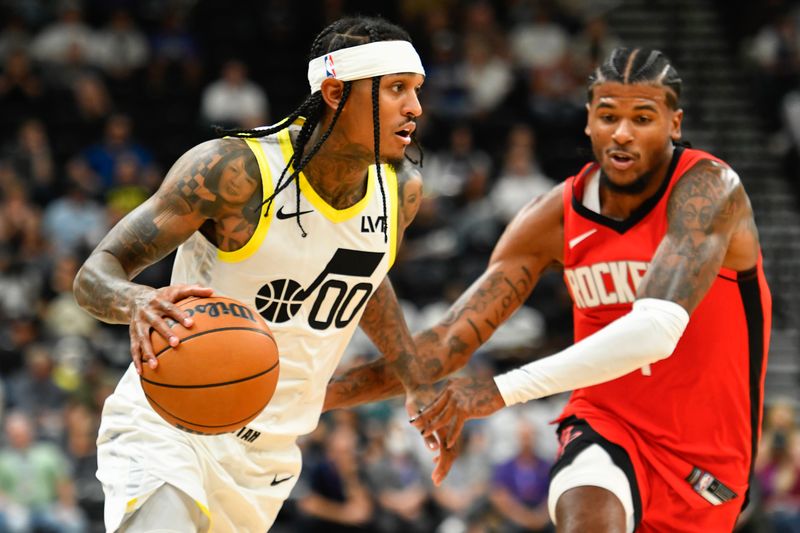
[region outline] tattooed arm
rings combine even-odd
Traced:
[[[675,186],[668,202],[668,231],[658,248],[638,291],[637,298],[657,298],[677,303],[691,313],[703,299],[723,266],[739,271],[755,267],[758,257],[758,237],[749,200],[736,173],[730,168],[709,160],[699,162],[687,172]]]
[[[221,249],[235,249],[243,244],[257,223],[259,215],[256,208],[261,197],[260,177],[252,153],[243,141],[226,139],[206,142],[188,151],[173,165],[159,189],[153,196],[122,219],[99,244],[81,268],[74,282],[74,291],[77,302],[95,317],[105,322],[130,324],[131,352],[137,371],[141,372],[142,360],[149,361],[152,368],[157,365],[149,338],[149,331],[153,328],[174,346],[178,341],[165,321],[166,316],[191,326],[191,320],[173,304],[190,295],[209,296],[213,290],[197,285],[178,285],[157,289],[132,282],[133,278],[148,266],[164,258],[196,231],[207,221],[212,221],[215,232],[207,236]]]
[[[557,187],[548,194],[533,201],[519,213],[506,230],[496,246],[486,271],[452,306],[440,322],[430,329],[418,333],[414,338],[427,381],[432,383],[464,366],[474,351],[489,339],[494,332],[529,296],[542,272],[551,264],[561,262],[563,241],[561,187]],[[353,406],[402,394],[403,388],[387,366],[385,359],[379,359],[352,369],[335,378],[329,386],[324,409]]]

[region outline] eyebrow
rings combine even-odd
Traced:
[[[637,105],[632,108],[636,111],[640,111],[644,110],[656,112],[658,111],[657,106],[650,104],[641,104]],[[599,102],[596,107],[598,109],[616,109],[618,106],[612,104],[607,102]]]

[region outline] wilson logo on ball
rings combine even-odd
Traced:
[[[193,307],[188,307],[181,309],[190,317],[199,314],[204,314],[212,318],[216,318],[222,316],[228,316],[245,319],[253,323],[257,323],[257,319],[251,309],[247,306],[235,303],[217,302],[196,305]],[[168,323],[169,327],[173,327],[176,323],[172,318],[165,318],[166,322]]]

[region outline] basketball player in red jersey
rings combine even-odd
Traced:
[[[466,377],[449,380],[437,399],[411,420],[426,436],[456,419],[445,445],[452,446],[465,419],[488,416],[503,407],[565,391],[574,391],[559,420],[560,454],[552,473],[549,502],[551,516],[561,532],[730,532],[746,500],[761,419],[763,382],[770,327],[770,294],[764,278],[758,238],[750,203],[736,172],[711,154],[679,146],[683,113],[678,104],[682,80],[662,52],[639,49],[616,49],[590,78],[587,127],[596,161],[520,211],[497,244],[487,269],[436,326],[416,336],[418,350],[436,377],[455,371],[527,299],[543,270],[559,262],[574,303],[575,344],[563,351],[491,379]],[[327,408],[349,405],[398,391],[380,361],[350,371],[330,384]],[[438,482],[446,475],[451,461],[440,457],[432,477]]]

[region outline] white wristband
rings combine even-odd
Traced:
[[[506,404],[510,405],[612,380],[645,366],[670,356],[674,350],[689,321],[689,315],[683,307],[671,301],[648,298],[635,301],[631,311],[592,335],[581,340],[565,350],[495,377],[495,382]]]

